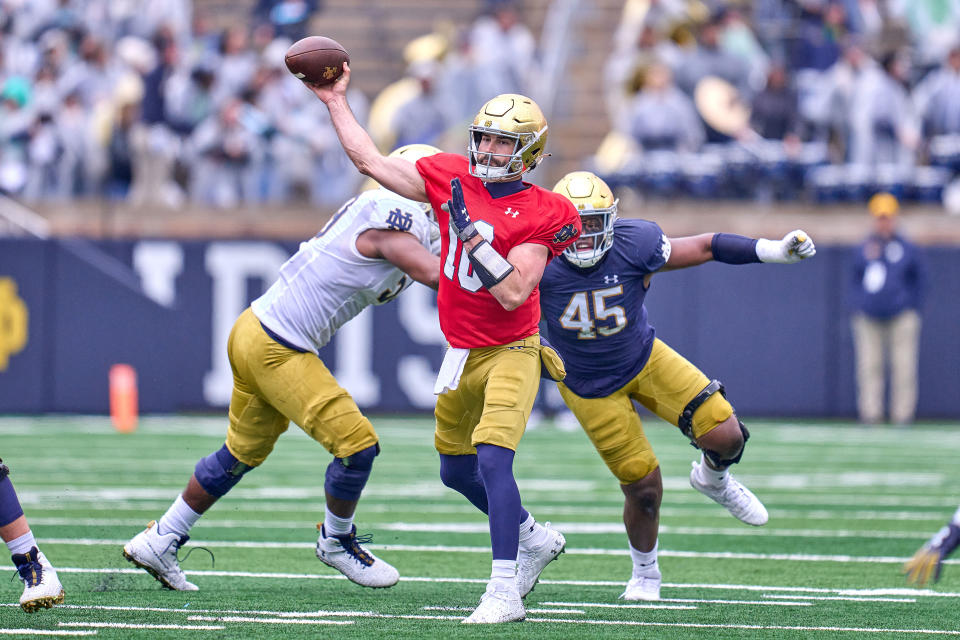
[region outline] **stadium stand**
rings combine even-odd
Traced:
[[[317,0],[308,19],[282,32],[332,34],[352,53],[354,109],[388,148],[398,112],[420,92],[414,82],[423,72],[423,55],[448,73],[460,63],[460,83],[435,88],[448,111],[442,148],[461,151],[463,114],[475,109],[446,104],[469,94],[469,78],[482,73],[484,57],[469,49],[481,16],[509,6],[537,43],[537,70],[527,88],[551,116],[550,159],[531,179],[548,185],[568,171],[590,165],[616,186],[630,213],[642,206],[670,213],[673,234],[701,228],[705,208],[715,223],[726,223],[725,212],[756,236],[780,229],[780,217],[817,212],[810,226],[823,240],[854,241],[858,206],[876,189],[890,190],[905,202],[905,224],[920,242],[960,237],[944,210],[960,209],[951,181],[960,167],[957,138],[960,121],[949,108],[959,56],[938,26],[919,24],[895,3],[807,2],[645,2],[641,0],[551,0],[387,1]],[[147,2],[139,15],[125,14],[120,5],[90,0],[76,4],[83,10],[58,10],[54,2],[11,3],[0,28],[0,78],[4,119],[0,129],[0,191],[48,218],[55,232],[91,235],[296,236],[316,227],[361,180],[339,152],[323,113],[278,63],[287,39],[275,37],[270,0]],[[720,112],[700,106],[708,141],[695,151],[645,150],[619,120],[614,100],[631,101],[652,61],[667,66],[692,100],[699,89]],[[867,123],[835,121],[846,104],[852,114],[897,92],[911,101],[904,126],[882,112]],[[849,161],[854,157],[879,157],[877,135],[898,147],[907,161],[871,167]],[[732,133],[716,123],[734,97],[752,124]],[[762,115],[796,99],[796,122],[771,122]],[[444,51],[411,53],[412,44],[426,37],[446,40]],[[782,69],[782,92],[764,86],[774,68]],[[862,96],[844,94],[843,77],[856,77]],[[906,58],[902,44],[924,44]],[[727,89],[705,73],[727,77]],[[722,93],[706,93],[708,81]],[[822,43],[811,34],[829,34]]]

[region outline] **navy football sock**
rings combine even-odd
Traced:
[[[23,515],[23,512],[12,483],[8,477],[4,477],[0,482],[0,526],[4,526],[13,522]]]
[[[475,506],[484,513],[488,514],[487,492],[479,473],[477,455],[472,454],[464,455],[450,455],[440,454],[441,465],[440,474],[444,485],[461,493]],[[521,505],[520,523],[525,522],[530,515]]]
[[[519,543],[519,517],[522,511],[520,496],[512,471],[512,465],[515,454],[512,450],[489,444],[478,444],[477,449],[477,457],[479,473],[486,491],[493,560],[516,560]]]

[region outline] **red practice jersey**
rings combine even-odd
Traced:
[[[450,346],[460,348],[475,348],[502,345],[537,333],[540,318],[539,287],[535,288],[526,301],[514,311],[507,311],[482,284],[473,270],[461,241],[450,231],[449,215],[440,208],[451,196],[451,179],[460,177],[468,212],[479,233],[505,258],[513,247],[525,243],[541,244],[549,249],[548,261],[559,254],[576,239],[581,229],[579,214],[571,202],[563,196],[534,185],[511,195],[493,198],[480,179],[469,174],[467,157],[455,154],[438,154],[419,159],[415,165],[425,181],[427,194],[439,221],[441,237],[441,273],[438,296],[440,326]]]

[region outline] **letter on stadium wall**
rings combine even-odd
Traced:
[[[136,244],[133,250],[133,266],[140,278],[144,293],[156,302],[168,308],[173,307],[176,300],[176,279],[183,270],[183,250],[180,243],[172,241],[143,241]]]
[[[379,380],[373,370],[373,347],[374,343],[373,310],[369,307],[342,326],[335,334],[333,340],[336,358],[335,378],[351,395],[360,407],[374,406],[380,402],[380,385]]]
[[[247,279],[259,279],[261,283],[260,293],[276,279],[280,267],[288,257],[287,251],[275,244],[264,242],[213,242],[208,246],[205,256],[205,267],[213,282],[211,361],[212,367],[204,377],[204,400],[210,404],[222,406],[229,403],[233,381],[226,350],[228,335],[238,315],[249,305]]]
[[[439,326],[434,293],[426,287],[414,285],[397,298],[399,320],[402,327],[413,341],[418,344],[443,346],[446,342]],[[437,374],[427,357],[420,355],[403,355],[398,359],[397,372],[398,385],[416,408],[432,409],[437,401],[432,391]]]

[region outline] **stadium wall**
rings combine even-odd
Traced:
[[[168,412],[222,409],[229,400],[232,379],[224,345],[235,317],[275,279],[279,267],[298,243],[271,240],[219,241],[146,240],[116,241],[0,239],[0,413],[77,412],[104,413],[108,408],[108,370],[113,363],[130,363],[138,373],[141,412]],[[849,246],[819,247],[817,259],[794,266],[729,266],[715,264],[656,276],[648,298],[648,309],[659,336],[728,388],[728,396],[742,415],[774,417],[854,417],[853,360],[846,289]],[[416,284],[397,298],[397,302],[368,310],[342,328],[320,355],[362,408],[375,412],[431,411],[433,379],[442,359],[443,339],[437,324],[434,293]],[[954,389],[960,356],[960,269],[960,247],[926,247],[933,286],[925,309],[920,368],[919,418],[960,419],[960,401]],[[547,390],[540,401],[546,409],[559,405],[558,394]]]

